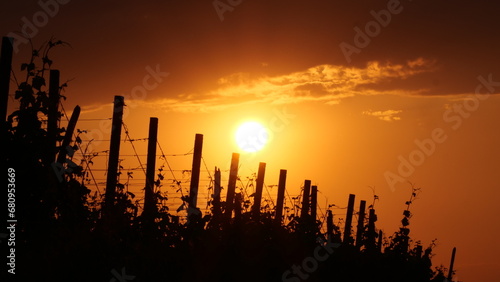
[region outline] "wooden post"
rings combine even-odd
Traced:
[[[7,123],[6,123],[8,104],[9,91],[11,68],[12,64],[13,44],[14,41],[13,38],[7,37],[2,37],[2,43],[0,57],[0,114],[1,118],[0,125],[1,138],[2,140],[7,137]],[[4,144],[0,150],[0,158],[2,172],[7,170],[7,151],[9,148]],[[7,142],[5,140],[3,143]]]
[[[327,234],[329,238],[332,237],[334,229],[333,218],[333,214],[331,210],[328,210],[327,213]]]
[[[221,185],[221,172],[219,168],[215,167],[214,178],[214,200],[216,200],[220,201]]]
[[[65,163],[68,152],[67,148],[71,143],[73,135],[80,113],[81,109],[77,104],[74,109],[67,127],[63,141],[57,158],[57,162],[61,164]]]
[[[378,243],[377,248],[378,246],[378,252],[381,253],[382,251],[383,239],[382,241],[383,237],[383,233],[382,230],[379,230],[378,237]]]
[[[203,134],[196,134],[195,137],[194,151],[192,165],[191,179],[190,188],[190,207],[197,209],[197,201],[199,181],[200,173],[201,159],[202,155],[203,139]]]
[[[311,204],[310,208],[311,212],[311,218],[314,220],[312,221],[316,221],[317,209],[317,186],[313,185],[311,191]]]
[[[304,185],[304,189],[302,202],[301,217],[302,219],[308,216],[309,214],[309,203],[311,184],[311,180],[305,180]]]
[[[242,206],[243,198],[242,193],[235,193],[234,206],[234,211],[235,215],[234,219],[236,220],[240,218],[242,213]]]
[[[281,169],[280,171],[278,188],[277,201],[276,208],[275,221],[279,224],[281,224],[282,218],[285,190],[286,182],[287,170]]]
[[[343,242],[344,243],[350,244],[351,238],[351,233],[352,219],[354,207],[355,196],[354,194],[350,194],[349,196],[347,212],[346,217],[344,233]]]
[[[260,161],[259,165],[256,183],[256,191],[254,197],[254,204],[252,208],[253,216],[254,220],[255,219],[259,218],[260,214],[261,202],[262,198],[263,186],[265,174],[266,163]]]
[[[213,212],[214,216],[219,216],[220,212],[220,203],[221,183],[221,174],[220,169],[216,168],[215,166],[214,179],[214,185],[213,204],[213,208],[214,208]]]
[[[4,131],[4,122],[7,116],[7,110],[9,91],[12,64],[13,48],[13,43],[14,39],[10,37],[2,37],[2,44],[0,56],[0,94],[1,98],[0,109],[0,115],[2,119],[1,125],[2,135]]]
[[[456,251],[456,247],[454,247],[452,253],[452,255],[450,265],[448,276],[448,281],[452,282],[453,274],[454,263],[455,259]]]
[[[57,144],[56,144],[58,132],[58,123],[60,116],[58,111],[59,97],[60,99],[59,90],[59,86],[60,74],[58,70],[50,70],[49,91],[48,102],[49,100],[48,109],[47,134],[47,145],[45,155],[45,163],[47,166],[52,164],[56,159],[56,152]]]
[[[156,154],[157,142],[158,122],[158,118],[154,117],[150,118],[149,128],[148,143],[147,160],[146,175],[145,192],[144,207],[143,214],[147,222],[151,223],[153,220],[153,216],[156,209],[156,203],[154,195],[154,180],[155,174]]]
[[[369,218],[368,229],[367,234],[368,232],[367,239],[367,248],[373,250],[376,248],[376,238],[377,234],[375,228],[375,222],[377,221],[377,217],[375,213],[375,211],[373,208],[369,210]]]
[[[235,190],[238,171],[239,159],[239,154],[237,153],[233,153],[231,162],[230,173],[228,183],[227,193],[226,200],[226,204],[225,215],[227,219],[231,219],[234,204]]]
[[[117,183],[119,155],[120,147],[120,143],[124,102],[124,96],[115,96],[114,101],[114,108],[113,112],[111,134],[109,156],[108,161],[107,176],[105,196],[105,206],[107,209],[111,208],[114,204],[115,195],[115,191]]]
[[[64,165],[67,161],[66,155],[70,155],[71,158],[74,153],[74,149],[70,146],[72,139],[74,130],[78,119],[80,114],[80,108],[77,104],[74,109],[67,127],[63,141],[61,147],[59,148],[59,152],[57,156],[57,162],[51,164],[52,167],[58,179],[59,183],[62,183],[65,179],[64,177],[65,171]],[[55,191],[55,184],[50,191]]]
[[[365,213],[366,201],[362,200],[360,201],[360,205],[358,217],[358,221],[356,237],[356,247],[359,249],[362,245],[362,239],[364,231],[364,225]]]

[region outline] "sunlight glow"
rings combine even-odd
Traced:
[[[255,152],[260,150],[264,147],[268,140],[268,133],[265,127],[263,127],[260,123],[256,122],[246,122],[241,124],[237,130],[235,136],[237,145],[245,152]]]

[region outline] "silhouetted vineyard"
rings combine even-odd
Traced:
[[[363,202],[357,213],[357,228],[334,225],[333,212],[329,209],[325,224],[327,231],[322,231],[322,222],[317,219],[313,192],[306,182],[302,196],[301,214],[285,213],[286,225],[275,208],[260,208],[249,210],[247,206],[257,201],[236,193],[228,211],[228,203],[215,196],[210,205],[210,213],[203,215],[193,204],[192,194],[182,199],[189,208],[187,222],[169,212],[166,206],[169,197],[155,188],[149,199],[153,204],[146,212],[133,199],[134,195],[125,190],[123,184],[117,182],[110,196],[90,193],[85,178],[87,164],[72,158],[71,150],[78,150],[82,142],[73,128],[60,126],[62,90],[66,85],[59,83],[56,72],[49,69],[52,63],[48,55],[53,47],[65,44],[61,41],[51,41],[38,50],[34,50],[30,62],[22,65],[23,78],[16,81],[15,99],[19,106],[8,117],[2,131],[3,148],[7,166],[15,170],[16,188],[16,278],[20,281],[345,281],[417,282],[432,281],[445,281],[444,268],[433,268],[431,262],[433,243],[426,248],[410,238],[409,220],[411,216],[410,206],[419,189],[413,188],[403,213],[401,228],[390,237],[384,238],[376,226],[377,216],[373,206],[365,207]],[[152,186],[158,186],[162,179],[157,176]],[[354,196],[348,205],[353,215]],[[50,72],[50,84],[45,80]]]

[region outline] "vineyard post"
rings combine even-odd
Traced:
[[[362,244],[362,238],[364,230],[365,209],[366,205],[366,201],[362,200],[360,202],[360,206],[359,210],[358,219],[357,231],[356,238],[356,246],[358,250],[361,248]]]
[[[0,107],[1,111],[0,116],[1,116],[0,129],[2,136],[7,136],[7,123],[6,123],[9,93],[10,77],[12,65],[13,43],[14,39],[10,37],[2,37],[2,43],[0,57],[0,94],[1,98]],[[7,170],[6,158],[7,160],[7,151],[8,149],[5,145],[1,150],[1,159],[2,166],[1,168],[3,172]]]
[[[214,216],[219,216],[220,212],[220,203],[221,183],[221,173],[219,168],[215,167],[214,178],[214,187],[213,202],[213,206],[214,210],[213,212]]]
[[[254,197],[254,203],[252,208],[253,212],[253,217],[254,219],[258,219],[260,215],[261,202],[262,198],[263,187],[264,179],[265,175],[266,163],[260,161],[259,165],[256,183],[256,191]]]
[[[368,237],[367,248],[372,249],[372,250],[376,248],[375,241],[376,240],[375,238],[377,234],[375,229],[375,222],[377,221],[377,217],[375,213],[375,209],[371,208],[369,211],[369,215],[368,232]]]
[[[202,156],[203,138],[203,134],[196,134],[195,137],[194,151],[193,156],[192,167],[190,187],[190,199],[189,206],[196,210],[197,207],[197,201],[198,191],[200,172],[201,160]]]
[[[234,218],[236,221],[239,220],[242,214],[242,207],[243,199],[242,201],[243,195],[240,191],[240,193],[235,193],[234,206],[234,214],[235,214]]]
[[[301,213],[301,218],[304,219],[308,214],[309,216],[309,203],[311,184],[311,180],[305,180],[304,185],[304,189],[302,202]]]
[[[153,216],[156,208],[156,204],[154,194],[154,183],[156,160],[157,134],[158,128],[158,118],[151,116],[149,126],[148,145],[147,152],[146,175],[144,207],[143,213],[146,222],[151,223],[154,221]]]
[[[107,213],[114,204],[115,195],[115,191],[117,183],[119,155],[120,148],[122,123],[124,102],[124,96],[114,96],[114,107],[113,111],[110,144],[108,163],[107,174],[105,197],[105,209]]]
[[[67,147],[70,145],[74,131],[81,111],[81,108],[77,105],[74,109],[67,127],[63,141],[57,158],[57,162],[61,164],[65,163],[66,161],[66,156],[69,152],[68,153]]]
[[[10,78],[12,65],[13,47],[13,38],[9,37],[2,37],[2,44],[0,58],[0,93],[2,101],[1,106],[2,128],[3,130],[4,122],[5,121],[7,116],[7,108],[9,92]]]
[[[226,204],[225,215],[228,220],[231,218],[234,204],[235,190],[238,171],[239,159],[239,154],[237,153],[233,153],[231,162],[229,179],[228,182],[227,194],[226,199]]]
[[[333,222],[333,212],[330,210],[328,210],[327,213],[327,239],[330,240],[333,238],[334,225]]]
[[[456,247],[454,247],[452,253],[452,255],[450,265],[448,276],[448,281],[452,282],[453,274],[454,263],[455,259],[456,251]]]
[[[310,208],[311,212],[311,217],[314,223],[316,221],[317,209],[317,186],[315,185],[313,185],[311,189],[311,204]]]
[[[378,252],[380,253],[382,252],[382,248],[383,242],[382,243],[383,234],[382,230],[379,230],[378,237],[378,243],[377,248],[378,246]]]
[[[278,189],[277,199],[276,210],[275,219],[276,223],[281,224],[282,219],[282,215],[284,202],[284,198],[286,182],[287,170],[283,169],[280,170]]]
[[[56,160],[56,154],[58,126],[58,122],[60,117],[58,109],[59,101],[60,97],[59,90],[60,72],[57,70],[50,70],[49,90],[48,97],[48,110],[47,133],[47,145],[45,155],[45,162],[48,167]]]
[[[346,216],[344,233],[343,242],[349,244],[351,243],[351,234],[352,218],[354,209],[355,195],[353,194],[349,194],[349,198],[348,203],[347,212]]]

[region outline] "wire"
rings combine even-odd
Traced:
[[[109,142],[112,140],[108,139],[94,139],[90,140],[86,139],[82,139],[82,141],[96,141]],[[136,139],[128,139],[131,141],[145,141],[149,139],[150,138],[140,138]],[[127,138],[124,139],[119,142],[126,142],[127,140]]]
[[[268,195],[271,202],[274,207],[276,206],[270,193],[267,185],[264,183],[264,188],[265,186]]]
[[[129,133],[128,128],[124,122],[122,122],[123,127],[125,131],[126,135],[130,142],[132,146],[135,156],[136,156],[139,163],[144,173],[145,176],[146,174],[146,172],[142,163],[137,153],[135,146],[133,142],[134,140],[130,138],[130,137]]]
[[[181,196],[184,197],[181,184],[182,182],[177,180],[177,179],[174,172],[171,167],[161,146],[159,142],[157,140],[157,144],[160,150],[161,154],[161,156],[165,161],[170,172],[171,173],[174,180],[179,189],[180,193],[181,191]],[[184,201],[183,202],[184,204]]]
[[[209,176],[210,182],[209,181],[209,186],[207,190],[207,204],[206,209],[210,208],[209,207],[209,202],[211,197],[210,192],[214,185],[214,179],[213,179],[211,174],[209,170],[203,157],[202,155],[201,157],[202,161]]]
[[[79,121],[89,121],[104,120],[112,120],[112,118],[105,118],[97,119],[99,118],[96,118],[92,119],[79,119]]]
[[[213,179],[211,174],[209,170],[203,157],[203,155],[201,158],[205,167],[206,170],[209,176],[210,180],[211,180]]]

